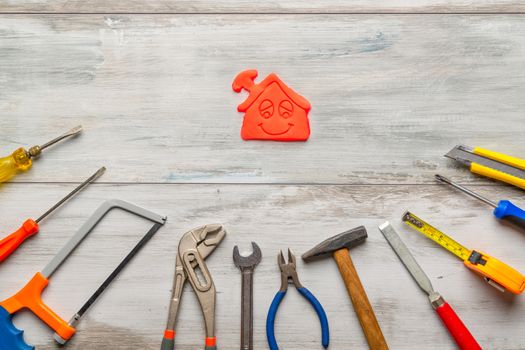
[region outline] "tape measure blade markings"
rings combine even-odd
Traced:
[[[407,211],[402,217],[402,221],[426,236],[463,260],[465,266],[479,274],[492,286],[501,291],[507,290],[515,294],[521,294],[525,289],[525,277],[519,272],[508,265],[491,256],[475,250],[469,250],[448,236],[419,218]]]
[[[403,215],[402,219],[404,222],[426,236],[427,237],[438,244],[458,257],[463,261],[468,259],[471,253],[471,251],[442,232],[424,221],[408,211]]]

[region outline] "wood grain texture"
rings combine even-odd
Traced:
[[[483,147],[516,156],[525,155],[523,112],[525,108],[525,17],[516,15],[451,16],[383,15],[252,15],[248,18],[234,15],[75,15],[0,15],[0,147],[5,153],[19,146],[44,141],[74,125],[83,124],[86,130],[81,137],[47,151],[30,172],[16,179],[23,182],[80,181],[86,174],[104,164],[110,169],[103,182],[178,183],[350,183],[354,184],[433,183],[432,174],[438,172],[468,181],[485,182],[442,156],[458,143]],[[233,92],[230,85],[237,72],[247,68],[258,68],[261,78],[273,71],[311,102],[312,137],[305,143],[242,142],[239,135],[242,117],[235,107],[247,97]]]
[[[385,350],[389,349],[374,312],[365,290],[361,283],[359,275],[352,261],[349,251],[345,248],[334,252],[333,257],[339,269],[340,273],[352,302],[353,307],[365,336],[370,349]]]
[[[0,0],[0,12],[7,13],[25,13],[29,12],[38,13],[177,13],[318,13],[410,13],[508,13],[525,12],[525,6],[522,1],[512,0],[482,0],[478,1],[464,0],[387,0],[383,1],[363,0],[313,0],[309,1],[291,0],[284,1],[220,0],[215,1],[209,0],[151,0],[147,1],[137,0],[114,1],[94,0],[89,1],[73,0]]]
[[[268,307],[280,284],[277,256],[278,250],[290,247],[297,256],[329,236],[363,224],[367,227],[369,236],[365,243],[352,249],[352,257],[391,349],[455,349],[455,344],[428,302],[376,227],[386,219],[390,220],[430,278],[436,290],[442,293],[482,345],[488,349],[521,349],[525,347],[525,334],[521,331],[524,308],[523,297],[502,294],[481,280],[452,255],[401,223],[400,217],[407,208],[467,246],[486,252],[525,272],[523,257],[524,232],[499,223],[484,204],[461,197],[444,186],[348,186],[204,185],[108,185],[94,184],[44,222],[41,231],[5,262],[0,269],[0,299],[4,299],[22,286],[37,269],[41,269],[96,208],[106,199],[115,197],[129,201],[168,216],[168,222],[136,257],[80,322],[79,331],[67,348],[74,350],[113,349],[158,349],[167,315],[178,240],[185,231],[204,223],[221,222],[229,234],[207,262],[218,291],[217,330],[219,349],[234,349],[239,347],[241,276],[232,261],[232,249],[237,243],[242,251],[250,249],[250,241],[256,241],[262,249],[263,259],[255,272],[254,313],[254,343],[256,349],[267,349],[264,325]],[[72,315],[146,231],[150,224],[122,212],[112,212],[57,272],[44,294],[44,300],[66,319]],[[366,342],[336,265],[330,258],[306,265],[298,259],[299,279],[323,304],[331,323],[331,349],[365,349]],[[0,190],[0,227],[5,232],[18,226],[21,219],[37,215],[60,194],[74,185],[9,183]],[[320,349],[320,329],[315,313],[293,288],[281,306],[276,324],[277,337],[285,349]],[[195,296],[187,285],[183,295],[177,335],[180,349],[186,350],[200,348],[204,339],[202,318]],[[43,350],[57,349],[51,339],[51,332],[27,313],[15,317],[15,323],[26,331],[26,338]],[[522,192],[502,186],[474,186],[475,191],[498,198],[508,198],[524,206]]]

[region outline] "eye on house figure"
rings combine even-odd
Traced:
[[[241,137],[245,140],[303,141],[307,140],[310,134],[310,129],[308,117],[308,113],[311,107],[309,102],[290,88],[273,73],[269,75],[258,84],[253,83],[258,74],[256,70],[247,70],[238,74],[232,85],[233,90],[238,93],[244,89],[249,92],[248,98],[238,106],[238,111],[245,113],[241,130]]]

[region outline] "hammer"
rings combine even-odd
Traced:
[[[373,310],[349,254],[349,249],[365,241],[367,237],[367,232],[364,226],[360,226],[327,239],[302,255],[303,260],[306,262],[317,260],[328,255],[332,255],[338,266],[355,310],[370,348],[374,350],[387,350],[388,347],[381,330]]]

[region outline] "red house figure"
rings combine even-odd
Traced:
[[[247,70],[238,74],[233,82],[232,87],[235,92],[239,93],[244,89],[249,92],[248,98],[238,106],[238,112],[245,112],[241,133],[241,137],[245,140],[303,141],[307,140],[310,134],[310,130],[308,118],[308,113],[311,107],[309,102],[290,88],[273,73],[269,75],[258,84],[253,83],[258,74],[257,70]]]

